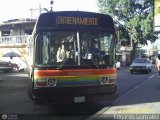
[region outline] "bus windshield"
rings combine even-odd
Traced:
[[[86,31],[64,31],[60,30],[62,31],[48,31],[40,32],[37,36],[35,40],[36,44],[35,63],[35,65],[44,67],[48,66],[56,69],[61,69],[61,68],[65,69],[70,68],[70,69],[79,68],[100,68],[109,66],[113,66],[114,62],[114,58],[113,54],[115,50],[115,39],[113,34],[109,32],[103,31],[97,32],[99,31],[90,31],[92,32]]]

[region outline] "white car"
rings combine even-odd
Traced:
[[[152,63],[149,59],[145,58],[135,58],[129,68],[130,72],[130,73],[137,72],[144,72],[148,73],[152,71],[153,64]]]

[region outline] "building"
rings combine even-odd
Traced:
[[[36,19],[30,19],[26,18],[24,19],[14,19],[6,21],[5,21],[2,23],[0,23],[0,60],[6,61],[10,61],[17,64],[21,67],[27,67],[27,55],[26,46],[28,45],[28,41],[31,36],[34,26],[36,22]],[[21,57],[15,57],[11,59],[10,57],[4,57],[2,56],[8,52],[14,52],[18,53]]]
[[[8,36],[12,36],[27,35],[31,35],[33,28],[36,22],[36,19],[22,18],[24,19],[15,19],[4,21],[4,22],[0,24],[0,37]]]

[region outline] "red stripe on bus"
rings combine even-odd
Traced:
[[[39,76],[73,76],[88,75],[96,75],[111,74],[116,74],[116,70],[115,68],[111,68],[109,69],[82,69],[66,70],[35,70],[34,75]]]

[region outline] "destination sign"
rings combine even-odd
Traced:
[[[77,30],[93,31],[106,30],[115,32],[113,19],[112,18],[111,16],[103,14],[89,12],[75,11],[61,11],[57,12],[51,12],[43,13],[40,15],[36,25],[36,28],[37,26],[38,30],[51,29],[57,30],[55,29],[62,30]]]
[[[88,26],[86,25],[91,26],[97,26],[98,24],[98,18],[93,18],[95,17],[91,18],[93,17],[76,17],[62,16],[57,16],[56,21],[57,24],[64,24],[68,25],[66,24],[71,25],[84,25]]]

